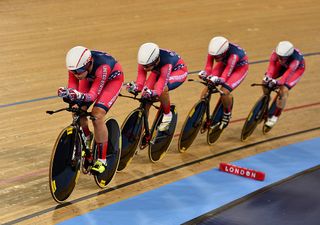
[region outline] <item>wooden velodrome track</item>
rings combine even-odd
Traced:
[[[126,171],[117,174],[110,186],[113,190],[103,192],[96,186],[92,177],[82,175],[76,188],[70,199],[73,203],[58,207],[51,197],[48,184],[48,170],[50,154],[56,138],[62,128],[71,123],[70,114],[63,113],[52,116],[46,115],[44,111],[65,107],[60,99],[50,97],[56,94],[57,87],[66,85],[65,53],[73,46],[82,45],[92,49],[107,51],[119,60],[123,67],[126,82],[136,78],[136,54],[140,44],[150,41],[158,43],[161,47],[175,50],[184,58],[191,72],[203,69],[209,40],[216,35],[222,35],[243,47],[247,52],[251,62],[268,59],[271,51],[280,40],[290,40],[304,53],[320,52],[320,4],[318,0],[292,1],[287,0],[253,1],[217,1],[213,0],[199,1],[190,0],[180,1],[167,0],[159,1],[150,0],[92,1],[74,0],[70,1],[10,0],[1,0],[0,5],[0,81],[1,85],[0,104],[0,154],[0,223],[45,224],[52,224],[161,186],[182,178],[216,167],[220,161],[229,162],[281,146],[319,136],[320,121],[319,66],[320,55],[306,56],[307,69],[300,83],[291,91],[286,111],[273,131],[266,136],[262,135],[260,127],[247,142],[243,143],[239,139],[243,120],[262,91],[258,88],[250,88],[252,82],[260,82],[266,69],[267,63],[251,64],[249,74],[245,80],[234,92],[235,102],[232,122],[214,146],[207,146],[204,136],[199,136],[188,152],[181,154],[177,152],[177,136],[174,140],[166,157],[157,164],[149,163],[146,151],[140,152]],[[177,133],[179,133],[187,112],[198,99],[202,88],[199,84],[188,82],[173,92],[170,99],[176,104],[179,115]],[[114,116],[121,125],[127,114],[136,107],[138,103],[119,97],[108,116]],[[242,146],[241,151],[236,151],[214,157],[209,156]],[[266,141],[259,144],[246,146],[261,141]],[[199,160],[208,156],[208,160]],[[194,73],[189,77],[196,77]]]

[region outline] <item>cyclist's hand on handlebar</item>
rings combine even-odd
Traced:
[[[263,81],[266,85],[268,88],[272,89],[276,88],[279,84],[277,80],[269,77],[267,76],[265,76],[263,80]]]
[[[85,99],[85,95],[82,93],[72,88],[69,88],[68,91],[68,98],[72,101],[83,101]]]
[[[131,93],[135,95],[137,95],[139,91],[138,92],[138,87],[136,83],[133,81],[130,82],[126,84],[126,90],[130,93]]]
[[[68,88],[64,87],[59,87],[57,93],[59,97],[64,98],[68,97]]]
[[[150,88],[145,87],[142,93],[142,98],[148,99],[152,99],[152,98],[157,96],[156,92],[149,89]]]
[[[206,71],[201,70],[198,74],[198,75],[200,79],[205,80],[207,79],[207,75]]]
[[[221,77],[215,76],[211,76],[211,75],[207,77],[208,82],[209,82],[214,85],[218,85],[223,83],[223,79],[219,78]]]

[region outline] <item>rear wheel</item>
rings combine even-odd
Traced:
[[[162,159],[165,155],[169,148],[174,135],[175,130],[177,122],[177,114],[175,109],[175,105],[171,105],[172,119],[170,123],[169,129],[166,131],[160,131],[157,129],[160,124],[162,120],[162,118],[163,114],[161,110],[158,114],[158,117],[156,118],[151,130],[151,138],[149,146],[149,158],[151,162],[156,162]]]
[[[100,188],[104,188],[111,182],[115,175],[116,174],[120,159],[121,151],[121,138],[120,129],[118,124],[116,120],[112,118],[109,118],[105,123],[107,127],[108,131],[108,147],[106,161],[107,161],[107,165],[106,169],[102,174],[94,172],[94,178],[96,183]],[[97,148],[95,142],[94,145],[94,160],[97,160]]]

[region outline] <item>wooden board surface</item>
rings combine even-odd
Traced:
[[[60,99],[50,97],[56,95],[57,88],[67,84],[67,73],[65,67],[65,54],[72,46],[79,45],[108,52],[118,59],[124,68],[126,82],[136,78],[136,52],[142,43],[151,41],[159,44],[160,47],[174,50],[184,58],[191,72],[203,69],[206,57],[208,42],[213,36],[222,35],[245,49],[251,62],[268,59],[273,48],[282,40],[289,40],[304,53],[320,52],[320,5],[318,0],[295,2],[285,0],[280,2],[275,0],[265,2],[257,1],[191,1],[155,1],[129,0],[113,1],[79,1],[2,0],[0,4],[0,81],[1,85],[0,104],[0,154],[0,222],[4,223],[21,218],[22,224],[53,224],[86,212],[144,192],[194,174],[216,167],[220,161],[229,162],[278,147],[319,136],[319,129],[273,140],[249,147],[244,147],[249,144],[319,127],[320,100],[319,87],[319,55],[306,57],[307,69],[302,79],[290,93],[287,108],[291,110],[284,113],[274,130],[269,135],[262,135],[261,126],[246,143],[239,140],[244,119],[261,93],[261,89],[249,87],[252,82],[260,82],[266,69],[267,63],[251,64],[249,74],[243,83],[234,92],[235,102],[232,122],[215,146],[208,146],[205,141],[205,136],[199,136],[189,150],[183,154],[178,153],[176,136],[166,157],[157,164],[150,163],[146,151],[140,152],[126,171],[117,174],[110,187],[122,187],[99,195],[99,191],[92,177],[82,175],[76,188],[70,199],[76,202],[65,207],[55,208],[56,204],[51,197],[48,184],[48,170],[50,154],[59,131],[71,122],[70,114],[64,113],[52,116],[45,115],[46,110],[57,109],[64,106]],[[179,114],[177,131],[178,135],[188,111],[198,99],[202,88],[199,84],[188,82],[170,94]],[[107,115],[116,118],[120,125],[130,111],[137,107],[137,103],[120,97]],[[184,164],[242,146],[241,150],[226,154],[186,166]],[[86,201],[78,201],[83,196],[87,196]],[[218,99],[213,97],[212,104]],[[29,100],[29,103],[17,104]],[[197,77],[194,73],[189,77]],[[153,176],[162,171],[161,175]],[[169,172],[165,170],[174,168]]]

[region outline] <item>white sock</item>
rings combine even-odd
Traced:
[[[164,116],[168,117],[172,117],[172,112],[171,111],[167,114],[164,113]]]
[[[106,164],[106,159],[102,160],[104,159],[97,159],[104,164]]]

